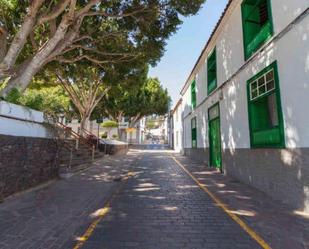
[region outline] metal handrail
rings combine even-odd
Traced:
[[[90,131],[84,128],[81,130],[84,132],[89,136],[91,136],[97,138],[98,142],[101,141],[105,144],[106,144],[106,142],[96,135]]]
[[[89,149],[91,150],[92,158],[92,162],[94,161],[95,155],[95,145],[91,142],[79,134],[72,130],[72,128],[66,125],[59,121],[55,121],[54,118],[52,121],[48,120],[50,118],[50,116],[46,116],[46,121],[47,119],[50,124],[51,122],[54,126],[58,127],[66,132],[67,131],[68,131],[70,136],[76,139],[76,144],[75,148],[69,143],[64,138],[64,144],[63,142],[64,147],[70,151],[70,158],[69,167],[71,167],[72,160],[73,154],[73,150],[77,151],[78,149],[79,141],[80,141],[90,147]]]
[[[88,130],[84,128],[83,127],[82,132],[85,132],[87,134],[85,135],[92,136],[98,138],[99,138],[99,137]]]
[[[70,133],[74,138],[82,140],[84,142],[91,147],[94,145],[88,140],[79,134],[72,130],[72,128],[67,126],[60,122],[57,122],[57,125],[61,126],[64,129],[68,130]]]

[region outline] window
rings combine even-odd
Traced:
[[[179,131],[176,131],[176,147],[178,147],[179,143]]]
[[[217,70],[216,63],[216,50],[215,48],[209,57],[208,56],[207,63],[207,86],[208,94],[210,94],[217,86],[217,76],[216,68]]]
[[[284,137],[283,120],[281,106],[277,67],[276,63],[274,63],[262,71],[257,75],[248,81],[248,103],[249,117],[250,131],[251,147],[284,147]]]
[[[242,4],[242,18],[244,39],[245,59],[247,59],[255,52],[272,36],[273,32],[271,17],[271,11],[270,0],[245,0]]]
[[[194,80],[191,85],[191,102],[192,108],[196,108],[196,84],[195,80]]]
[[[192,142],[192,148],[197,148],[197,129],[196,118],[197,117],[191,119],[191,126]]]

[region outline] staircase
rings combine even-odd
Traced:
[[[83,130],[82,135],[75,132],[70,128],[61,123],[55,123],[58,133],[58,137],[61,141],[63,146],[61,151],[59,154],[60,167],[59,172],[60,177],[66,178],[71,176],[75,172],[85,169],[91,166],[94,161],[104,156],[104,153],[99,151],[98,146],[100,140],[94,135],[87,130]]]

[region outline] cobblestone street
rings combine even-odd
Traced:
[[[0,205],[0,227],[2,238],[0,244],[0,248],[6,249],[49,248],[81,248],[85,249],[122,248],[156,249],[167,248],[249,248],[263,248],[263,243],[258,243],[255,235],[265,240],[264,248],[292,249],[308,249],[308,219],[293,217],[289,214],[284,215],[285,207],[275,203],[266,210],[261,203],[268,205],[270,200],[263,194],[240,183],[233,186],[233,190],[226,190],[227,193],[237,193],[242,197],[242,203],[235,201],[236,197],[219,195],[223,185],[228,185],[229,179],[183,157],[175,155],[176,161],[167,151],[143,150],[131,150],[127,156],[105,158],[87,171],[78,174],[67,180],[62,180],[54,182],[44,188],[20,195],[9,199]],[[194,175],[218,197],[228,205],[229,210],[239,210],[234,212],[252,231],[247,231],[227,214],[220,205],[195,182],[179,165],[183,165]],[[256,195],[258,199],[245,198],[245,195]],[[119,175],[124,177],[123,181],[117,181]],[[252,201],[256,203],[255,210],[252,210]],[[281,228],[285,225],[286,229]]]
[[[176,164],[169,156],[159,153],[146,153],[133,169],[137,175],[129,180],[125,188],[113,201],[111,211],[98,226],[82,248],[186,248],[261,248],[248,235],[217,206],[213,202]]]

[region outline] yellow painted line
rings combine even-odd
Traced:
[[[198,179],[189,172],[175,157],[171,155],[171,157],[177,164],[183,170],[195,181],[197,185],[209,195],[217,205],[225,211],[231,219],[235,221],[240,227],[264,249],[271,249],[271,247],[251,228],[243,221],[236,215],[229,210],[226,205],[213,194],[210,191],[206,186],[200,183]]]
[[[72,248],[75,249],[80,249],[86,242],[93,233],[97,226],[104,218],[109,212],[111,208],[111,203],[114,198],[118,195],[123,186],[123,184],[121,184],[121,185],[117,190],[106,203],[103,207],[103,208],[97,211],[95,215],[95,216],[99,217],[93,221],[82,236],[77,238],[77,244]],[[135,175],[131,172],[130,172],[128,173],[127,173],[126,177],[123,178],[125,183],[129,177],[134,176]]]

